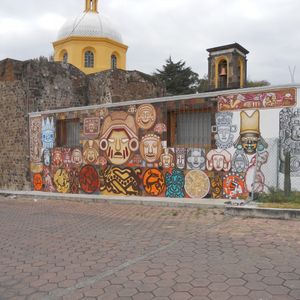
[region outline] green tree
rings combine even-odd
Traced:
[[[166,61],[166,65],[163,65],[162,70],[156,69],[157,72],[153,74],[157,78],[165,83],[167,92],[168,94],[175,95],[192,94],[198,92],[199,78],[198,74],[192,71],[191,67],[186,67],[186,63],[181,60],[177,62],[173,62],[172,58],[170,56]]]
[[[271,83],[266,80],[255,81],[249,80],[248,80],[247,83],[247,87],[256,87],[269,86],[270,84]]]
[[[206,74],[204,74],[203,78],[199,79],[198,90],[198,92],[207,92],[209,89],[209,84],[208,75]]]

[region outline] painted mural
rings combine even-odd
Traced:
[[[29,129],[30,133],[30,159],[32,163],[39,163],[41,162],[42,154],[42,143],[41,139],[42,131],[42,118],[39,116],[31,118],[30,119]]]
[[[223,149],[227,149],[233,146],[234,133],[237,132],[237,126],[232,124],[233,113],[231,112],[223,112],[221,113],[217,113],[216,116],[216,125],[212,127],[212,132],[216,133],[215,135],[216,145],[218,148]]]
[[[284,173],[285,165],[285,156],[287,152],[290,152],[291,157],[290,158],[290,166],[291,176],[296,177],[300,177],[300,108],[286,108],[280,111],[280,136],[279,134],[280,139],[280,172]]]
[[[280,108],[283,107],[291,107],[296,105],[296,89],[283,89],[279,91],[267,91],[255,93],[242,93],[234,94],[230,95],[218,96],[218,110],[221,111],[242,110],[255,109]]]
[[[185,190],[188,195],[192,198],[201,198],[205,197],[208,193],[210,188],[210,182],[208,177],[203,171],[197,170],[191,170],[193,171],[189,171],[185,177]]]
[[[178,103],[161,104],[163,103],[133,105],[108,108],[99,107],[71,113],[43,114],[31,117],[29,122],[30,138],[30,164],[32,188],[37,191],[64,193],[130,196],[143,196],[181,198],[245,199],[253,192],[266,192],[266,171],[271,155],[262,127],[261,108],[281,108],[280,118],[280,171],[284,171],[285,153],[288,149],[291,154],[291,176],[300,178],[300,108],[289,108],[297,102],[294,89],[285,89],[281,91],[246,94],[226,95],[218,98],[218,112],[212,112],[213,119],[207,127],[211,129],[211,144],[178,145],[167,142],[169,131],[176,132],[176,126],[167,129],[169,109],[176,109]],[[71,147],[66,145],[57,147],[56,126],[57,120],[66,120],[74,118],[80,121],[79,143]],[[198,102],[192,100],[191,108]]]

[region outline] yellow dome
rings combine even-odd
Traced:
[[[66,21],[58,33],[57,41],[53,42],[54,52],[54,61],[60,62],[62,61],[74,65],[87,74],[98,72],[110,69],[121,69],[126,70],[126,55],[128,47],[124,44],[123,44],[121,35],[115,28],[115,27],[107,17],[97,11],[98,0],[85,0],[85,11],[79,16]]]

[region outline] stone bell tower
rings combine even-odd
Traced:
[[[215,90],[230,89],[241,88],[246,87],[247,77],[247,54],[250,52],[237,43],[232,44],[206,49],[209,53],[208,64],[208,68],[209,90]]]

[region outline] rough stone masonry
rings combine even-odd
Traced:
[[[113,102],[161,97],[165,95],[165,87],[153,77],[137,71],[110,70],[90,75],[86,75],[72,65],[50,62],[46,59],[27,60],[23,62],[10,59],[0,60],[0,138],[1,142],[0,153],[0,189],[23,190],[30,190],[29,157],[28,113],[33,112],[64,108],[85,106]]]

